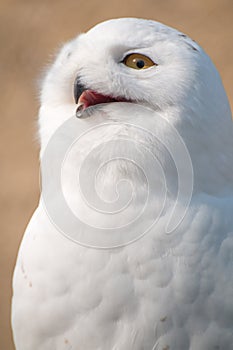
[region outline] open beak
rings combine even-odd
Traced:
[[[79,82],[78,77],[75,81],[74,86],[74,96],[75,102],[77,105],[76,115],[78,118],[82,117],[82,112],[89,107],[92,106],[104,103],[117,102],[131,102],[124,98],[118,97],[120,98],[115,98],[110,95],[104,95],[97,92],[93,90],[86,88],[81,84]]]

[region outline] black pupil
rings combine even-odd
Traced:
[[[136,64],[138,68],[143,68],[145,66],[145,62],[142,60],[138,60]]]

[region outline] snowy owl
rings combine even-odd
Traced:
[[[28,226],[19,251],[13,282],[12,323],[16,350],[233,350],[233,131],[230,107],[218,73],[210,59],[199,45],[181,32],[150,20],[123,18],[103,22],[65,45],[46,75],[41,92],[41,106],[39,114],[39,133],[41,144],[41,160],[42,190],[40,203]]]

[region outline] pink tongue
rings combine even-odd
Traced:
[[[83,104],[84,106],[84,108],[86,108],[90,106],[102,103],[112,102],[116,101],[118,101],[110,96],[105,96],[95,92],[96,91],[90,90],[85,90],[81,95],[78,102]]]

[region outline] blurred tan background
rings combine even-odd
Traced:
[[[38,146],[36,140],[36,117],[39,103],[38,98],[37,82],[45,66],[51,59],[52,55],[61,44],[81,32],[87,30],[95,24],[108,18],[129,16],[149,18],[160,21],[168,25],[175,27],[189,35],[205,48],[206,52],[210,55],[220,72],[232,106],[233,106],[233,91],[232,87],[233,73],[233,0],[198,0],[194,1],[180,0],[143,0],[105,1],[95,0],[89,1],[75,0],[0,0],[0,38],[1,42],[0,59],[0,131],[1,183],[0,220],[1,225],[0,244],[1,249],[0,258],[0,350],[14,350],[10,326],[10,306],[12,273],[18,249],[25,227],[37,204],[39,193],[39,179]]]

